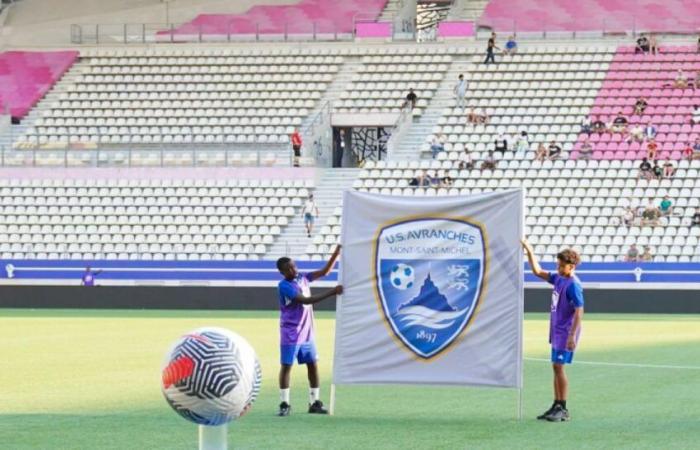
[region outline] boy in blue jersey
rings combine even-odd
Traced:
[[[281,367],[279,375],[280,401],[278,416],[287,416],[291,413],[290,396],[290,379],[291,369],[296,358],[297,364],[306,364],[310,386],[309,395],[309,413],[318,414],[328,414],[320,399],[320,385],[317,364],[317,357],[314,339],[313,304],[342,293],[342,286],[339,285],[321,294],[312,296],[309,287],[309,283],[330,273],[340,253],[340,244],[335,250],[330,259],[321,270],[304,274],[298,272],[294,261],[286,256],[277,260],[277,268],[284,277],[278,286],[280,309],[280,337]]]
[[[577,252],[571,249],[565,249],[557,254],[557,273],[551,273],[543,270],[540,266],[528,241],[525,238],[522,242],[533,274],[554,286],[551,303],[549,343],[551,343],[551,358],[554,374],[554,402],[548,410],[536,419],[553,422],[570,421],[570,416],[566,402],[568,391],[568,382],[563,365],[572,363],[574,354],[579,338],[584,308],[583,290],[580,281],[573,272],[580,261],[580,257]]]

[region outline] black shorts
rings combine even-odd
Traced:
[[[294,156],[299,157],[301,156],[301,146],[297,145],[293,145]]]

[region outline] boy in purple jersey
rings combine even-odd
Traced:
[[[537,417],[538,420],[547,420],[551,422],[559,422],[571,420],[566,403],[568,391],[568,381],[564,369],[564,364],[572,364],[574,351],[577,345],[581,329],[581,325],[584,309],[583,290],[579,279],[575,276],[574,271],[576,267],[580,262],[580,257],[577,252],[571,249],[565,249],[557,254],[557,273],[549,273],[541,268],[534,254],[533,248],[525,238],[522,243],[526,252],[529,263],[534,275],[545,280],[554,286],[551,304],[549,341],[552,347],[551,352],[551,358],[554,374],[554,402],[548,411]]]
[[[89,267],[86,267],[85,271],[81,279],[81,285],[84,286],[95,286],[95,277],[100,274],[103,270],[98,270],[94,272],[90,269],[92,268],[88,266]]]
[[[312,305],[330,297],[341,294],[343,290],[340,285],[321,294],[312,296],[310,292],[309,283],[330,273],[339,255],[341,246],[339,244],[323,269],[314,272],[303,274],[299,273],[293,260],[287,257],[280,258],[277,262],[277,268],[284,277],[278,286],[280,306],[280,335],[281,367],[279,375],[280,397],[279,416],[287,416],[291,413],[290,398],[290,372],[295,358],[299,364],[306,364],[310,386],[309,395],[309,413],[322,414],[328,414],[320,399],[320,388],[316,350],[314,338],[313,309]]]

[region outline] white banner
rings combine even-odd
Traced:
[[[342,234],[342,280],[345,290],[337,307],[334,370],[334,384],[412,384],[522,387],[523,253],[519,241],[523,234],[523,194],[520,189],[463,197],[390,197],[347,191],[344,195]]]

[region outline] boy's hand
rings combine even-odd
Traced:
[[[341,244],[337,244],[335,249],[334,251],[334,255],[339,255],[342,248],[342,246]]]
[[[576,342],[574,336],[568,336],[566,347],[568,351],[574,351],[576,346]]]
[[[341,295],[343,292],[343,287],[342,285],[338,285],[334,288],[336,296],[337,295]]]
[[[534,253],[534,251],[531,244],[528,242],[526,238],[524,238],[520,241],[524,249],[529,253]]]

